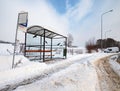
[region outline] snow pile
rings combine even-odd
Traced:
[[[86,56],[85,59],[83,59],[80,61],[82,64],[90,64],[90,65],[94,65],[94,63],[100,59],[114,54],[113,53],[109,53],[109,54],[108,53],[92,53],[92,54],[87,54],[87,55],[90,55],[88,57]],[[86,54],[85,55],[86,55]]]
[[[42,63],[35,63],[35,62],[31,64],[26,66],[14,69],[10,70],[5,70],[7,71],[0,72],[0,89],[5,88],[9,85],[13,86],[21,82],[22,82],[27,79],[34,78],[32,77],[39,75],[37,74],[45,73],[43,72],[45,68],[47,68],[46,64]],[[9,77],[8,75],[9,73]]]
[[[109,60],[109,62],[112,69],[113,67],[114,72],[116,72],[120,77],[120,65],[117,61],[118,57],[118,55],[116,55],[112,56]]]
[[[12,67],[13,56],[11,55],[7,56],[0,56],[0,72],[3,71],[11,69]],[[15,62],[14,60],[15,67],[20,67],[31,64],[34,62],[30,62],[28,59],[21,55],[16,55],[15,58]]]

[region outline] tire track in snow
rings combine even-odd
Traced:
[[[103,58],[96,62],[95,64],[98,77],[99,83],[101,90],[102,91],[120,91],[120,78],[113,70],[110,66],[109,61],[109,57],[104,57],[106,58]]]

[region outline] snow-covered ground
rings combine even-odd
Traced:
[[[4,56],[0,56],[0,73],[2,71],[6,71],[12,69],[12,65],[13,57],[12,55],[7,55],[9,56],[6,55]],[[15,67],[22,67],[26,65],[32,64],[35,63],[30,61],[22,55],[16,55],[15,58],[15,62],[14,60]]]
[[[112,69],[113,67],[113,69],[120,77],[120,65],[117,61],[117,60],[119,56],[120,55],[116,55],[112,56],[109,60],[111,60],[109,62]],[[120,59],[119,58],[119,60],[120,60]]]
[[[35,63],[31,64],[21,67],[12,70],[8,70],[1,72],[0,73],[0,89],[8,88],[12,89],[19,85],[24,84],[24,82],[27,83],[33,82],[35,83],[31,83],[33,84],[18,87],[15,91],[36,91],[40,91],[38,90],[45,91],[64,91],[62,90],[69,91],[99,91],[98,81],[95,69],[93,63],[94,65],[94,62],[102,57],[104,57],[109,55],[111,54],[98,53],[96,54],[84,54],[78,55],[56,63],[51,64],[39,63]],[[37,78],[41,79],[43,80],[38,80]],[[9,76],[6,75],[9,74]],[[37,79],[38,81],[36,81]]]
[[[91,54],[86,56],[85,55],[81,58],[82,57],[78,56],[71,58],[67,60],[62,61],[60,64],[58,63],[57,62],[57,66],[61,66],[67,64],[68,67],[65,68],[59,71],[59,70],[53,74],[44,78],[45,79],[39,80],[33,83],[28,85],[18,87],[16,90],[13,91],[41,91],[39,90],[44,91],[100,91],[99,83],[98,81],[98,77],[94,66],[93,63],[100,59],[100,58],[105,57],[111,54]],[[58,68],[55,66],[56,64],[51,65],[54,66],[54,69]]]
[[[97,78],[96,72],[94,68],[91,66],[87,66],[77,63],[75,63],[69,66],[69,67],[57,72],[50,76],[43,79],[44,80],[39,80],[31,84],[23,86],[18,87],[15,91],[100,91],[98,90],[99,88]]]
[[[105,57],[112,55],[115,55],[111,57],[109,62],[114,71],[120,76],[120,64],[116,62],[116,60],[118,57],[119,56],[114,54],[100,53],[94,53],[92,54],[81,54],[77,55],[69,56],[70,58],[54,62],[49,63],[49,62],[42,63],[36,62],[32,62],[28,60],[28,59],[21,55],[17,55],[15,58],[15,63],[16,67],[13,69],[11,69],[12,61],[12,55],[1,55],[0,58],[0,91],[101,91],[101,87],[100,86],[98,73],[96,70],[95,63],[102,58]],[[103,83],[105,87],[102,89],[106,88],[107,83]],[[103,71],[105,69],[99,69]],[[105,89],[104,91],[110,91]],[[120,84],[118,84],[119,86],[117,87],[120,87]],[[119,78],[118,81],[120,80]],[[120,90],[115,90],[118,91]]]

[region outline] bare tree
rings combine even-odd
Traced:
[[[67,43],[68,47],[71,47],[73,42],[73,38],[72,33],[71,35],[69,32],[68,37]]]
[[[97,52],[98,52],[96,43],[95,42],[95,38],[90,39],[87,43],[86,41],[86,48],[88,51],[88,53],[91,53],[93,49],[94,50]]]

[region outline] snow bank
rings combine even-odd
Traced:
[[[7,56],[0,56],[0,72],[3,71],[11,69],[12,67],[13,56],[11,55]],[[15,58],[15,63],[14,61],[15,67],[20,67],[33,63],[28,60],[28,59],[21,55],[16,55]]]
[[[87,65],[85,64],[94,65],[95,62],[104,57],[109,56],[114,54],[112,53],[91,53],[93,54],[88,54],[89,56],[84,59],[83,59],[80,61],[81,63]],[[85,60],[85,61],[84,62],[84,60]]]
[[[42,63],[35,63],[35,62],[31,64],[26,66],[14,69],[10,70],[5,70],[7,71],[0,72],[0,89],[5,88],[8,86],[11,86],[9,85],[13,86],[21,82],[22,82],[27,79],[34,78],[32,77],[39,75],[37,74],[45,73],[43,72],[45,68],[47,68],[46,64]]]
[[[116,55],[112,56],[109,60],[109,62],[112,69],[113,67],[114,72],[118,74],[120,77],[120,65],[117,61],[118,57],[118,55]]]

